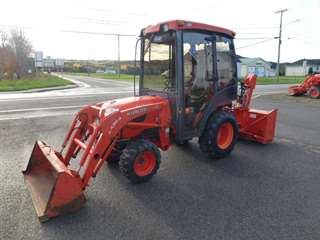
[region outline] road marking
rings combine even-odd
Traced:
[[[255,95],[251,98],[255,99],[261,96],[262,95],[257,94],[259,95]]]
[[[0,118],[0,121],[5,121],[14,120],[25,119],[42,118],[58,116],[62,116],[73,115],[76,113],[66,112],[59,112],[57,113],[45,114],[41,114],[26,116],[22,116],[10,117]]]
[[[76,84],[81,87],[88,88],[90,87],[90,85],[80,81],[76,80],[72,78],[61,75],[55,75],[66,80],[68,80],[75,83]]]
[[[78,77],[78,79],[89,81],[91,81],[104,84],[111,83],[117,84],[120,85],[128,85],[133,86],[133,81],[132,83],[130,82],[125,82],[121,80],[117,81],[117,80],[108,79],[100,78],[101,79],[102,80],[98,80],[99,78],[88,77],[83,76],[83,77],[76,76]]]
[[[19,97],[14,97],[2,99],[0,98],[0,102],[17,101],[26,101],[43,100],[47,100],[55,98],[62,99],[66,99],[75,98],[81,96],[85,96],[83,97],[89,96],[87,97],[94,96],[109,94],[111,95],[116,94],[120,94],[133,93],[133,89],[132,91],[128,91],[110,92],[92,93],[77,93],[72,95],[66,96],[52,95],[45,97],[41,97],[31,96],[27,98]],[[8,96],[3,96],[6,97]],[[1,93],[0,96],[1,97]]]
[[[88,106],[86,105],[73,105],[69,106],[65,106],[55,107],[37,108],[32,108],[20,109],[8,110],[4,110],[0,111],[0,113],[12,113],[25,112],[34,111],[51,110],[57,110],[66,109],[81,108],[85,106]]]
[[[278,90],[276,91],[257,91],[257,94],[262,95],[269,95],[281,93],[285,93],[288,91],[286,90]]]

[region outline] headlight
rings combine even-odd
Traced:
[[[115,112],[117,112],[120,110],[117,108],[108,107],[103,109],[102,109],[99,115],[102,116],[106,117],[107,116]]]
[[[107,116],[115,112],[118,112],[120,110],[116,108],[107,108],[104,113],[104,116]]]

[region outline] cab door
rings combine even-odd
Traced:
[[[181,72],[181,76],[177,76],[178,92],[182,94],[178,99],[177,105],[180,112],[178,112],[178,121],[181,125],[178,132],[178,137],[180,141],[186,140],[199,135],[203,128],[203,119],[207,119],[213,104],[212,101],[217,102],[217,106],[227,104],[236,99],[237,93],[236,86],[237,82],[235,57],[232,39],[212,33],[205,33],[186,31],[182,35],[181,48],[181,63],[177,62],[177,73]],[[181,69],[178,68],[181,64]]]
[[[183,115],[184,119],[183,128],[184,134],[187,139],[197,135],[197,126],[202,117],[211,97],[214,93],[216,83],[214,77],[214,57],[213,50],[214,42],[212,41],[213,35],[193,32],[184,32],[183,37],[183,89],[184,93],[183,100]]]

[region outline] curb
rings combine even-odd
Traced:
[[[0,92],[0,94],[7,94],[24,93],[29,93],[44,92],[57,90],[61,90],[68,89],[76,88],[79,87],[75,84],[76,85],[69,85],[58,87],[41,88],[35,89],[26,90],[14,91]]]

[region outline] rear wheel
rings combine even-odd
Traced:
[[[160,165],[160,158],[161,160],[160,152],[156,145],[148,141],[144,140],[135,140],[124,149],[120,157],[119,166],[121,172],[133,183],[140,183],[145,182],[151,179],[153,175],[155,175]]]
[[[312,98],[316,99],[320,98],[320,86],[313,86],[315,87],[311,87],[309,91],[309,96]]]
[[[216,159],[224,158],[230,154],[234,147],[236,143],[238,136],[238,126],[236,121],[233,115],[228,112],[220,111],[214,114],[209,120],[206,128],[203,133],[199,138],[200,149],[210,157]]]

